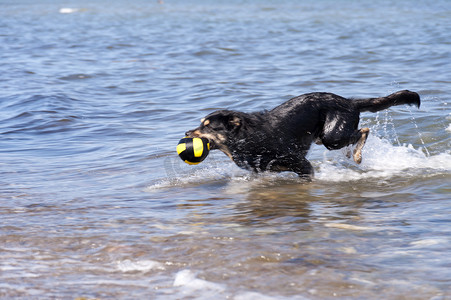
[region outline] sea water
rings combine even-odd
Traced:
[[[25,1],[1,1],[0,7],[0,298],[47,299],[334,299],[451,299],[451,141],[450,76],[451,64],[451,6],[449,1],[289,1],[171,1]],[[295,96],[313,91],[332,92],[345,97],[381,97],[403,88],[418,92],[422,100],[421,108],[398,106],[378,113],[362,113],[360,127],[371,128],[360,166],[346,157],[346,150],[331,151],[314,144],[308,156],[316,172],[312,182],[306,183],[292,173],[257,175],[236,167],[222,152],[214,151],[198,166],[188,166],[178,158],[174,147],[187,130],[197,127],[201,118],[216,109],[233,109],[248,112],[270,109]]]

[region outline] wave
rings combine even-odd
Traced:
[[[221,298],[230,295],[232,287],[220,283],[198,278],[198,275],[193,271],[189,269],[184,269],[176,273],[173,285],[176,294],[181,294],[181,298],[192,297],[199,299],[204,299]],[[231,293],[234,294],[232,299],[237,300],[264,300],[287,299],[305,300],[306,298],[299,296],[287,297],[279,296],[275,297],[268,295],[252,291],[241,290],[235,291]]]
[[[127,259],[122,261],[117,261],[116,264],[117,270],[118,270],[125,273],[128,272],[138,272],[147,273],[151,271],[158,270],[165,270],[165,267],[163,263],[157,261],[151,260],[144,260],[132,261]]]
[[[78,105],[80,101],[63,95],[54,95],[50,96],[38,95],[34,95],[29,97],[10,97],[4,99],[5,106],[1,107],[3,113],[1,117],[2,126],[0,126],[0,134],[7,134],[20,132],[45,133],[59,132],[73,130],[73,122],[81,117],[79,112],[74,111],[74,107]]]

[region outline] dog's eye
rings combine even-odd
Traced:
[[[203,125],[206,126],[208,126],[210,124],[210,120],[206,119],[208,120],[203,121]]]

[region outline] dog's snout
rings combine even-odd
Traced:
[[[190,137],[195,137],[194,131],[196,130],[190,130],[186,132],[185,135],[185,136]]]

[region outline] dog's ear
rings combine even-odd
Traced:
[[[231,115],[229,118],[228,123],[229,128],[232,129],[236,130],[237,129],[241,126],[242,122],[242,121],[239,117],[235,115]]]

